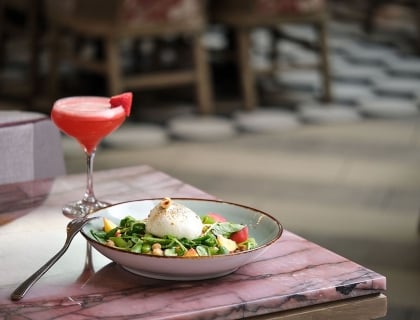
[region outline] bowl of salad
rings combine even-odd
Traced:
[[[96,250],[132,273],[151,278],[169,280],[198,280],[218,277],[230,274],[242,266],[253,261],[281,237],[283,230],[282,224],[269,214],[247,206],[218,200],[183,198],[156,198],[123,202],[96,211],[92,216],[98,216],[83,227],[81,233]]]

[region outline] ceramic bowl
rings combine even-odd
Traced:
[[[174,198],[171,199],[189,208],[202,217],[210,212],[217,213],[223,216],[229,221],[247,225],[249,229],[249,236],[255,238],[258,245],[253,249],[241,252],[224,255],[208,256],[188,258],[184,257],[168,257],[134,253],[121,250],[104,245],[94,239],[90,231],[103,229],[103,219],[94,219],[83,227],[81,233],[95,249],[130,272],[143,276],[157,279],[174,280],[196,280],[213,278],[223,276],[233,272],[242,266],[254,260],[280,238],[283,231],[282,225],[272,216],[259,210],[246,206],[223,201],[202,199]],[[118,225],[120,220],[128,215],[138,219],[143,219],[147,217],[151,209],[159,203],[161,198],[156,199],[138,200],[119,203],[97,211],[92,216],[106,217]]]

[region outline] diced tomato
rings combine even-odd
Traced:
[[[127,117],[129,116],[131,112],[132,100],[133,96],[132,92],[125,92],[118,95],[112,96],[110,99],[110,103],[112,108],[121,106],[123,107]]]
[[[247,240],[249,236],[249,233],[248,226],[246,226],[240,230],[236,232],[231,234],[230,239],[236,242],[237,243],[241,243]]]
[[[213,222],[226,222],[227,220],[227,219],[220,215],[216,213],[209,213],[206,215],[215,221]]]

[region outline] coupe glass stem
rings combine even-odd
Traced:
[[[86,187],[85,192],[83,198],[79,201],[67,204],[63,208],[63,214],[68,217],[72,219],[85,216],[97,210],[108,206],[110,204],[108,203],[97,200],[94,194],[93,187],[93,165],[96,149],[94,149],[91,153],[86,152],[87,168],[87,176]]]
[[[93,164],[95,156],[96,150],[95,148],[91,153],[86,152],[87,158],[87,177],[86,190],[83,199],[86,203],[90,203],[93,204],[97,201],[96,200],[93,189]]]

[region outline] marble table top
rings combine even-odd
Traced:
[[[65,239],[65,229],[68,219],[62,215],[60,210],[63,203],[80,198],[84,190],[85,175],[69,175],[54,179],[0,186],[0,243],[2,262],[0,266],[0,318],[12,319],[141,319],[233,319],[272,314],[281,319],[284,312],[321,307],[333,310],[334,304],[345,302],[354,305],[354,313],[361,298],[379,297],[386,289],[386,278],[379,274],[286,230],[280,239],[256,261],[242,267],[230,275],[215,279],[196,281],[168,281],[145,278],[129,273],[94,250],[90,259],[86,259],[86,240],[78,234],[66,254],[40,279],[23,299],[17,302],[10,301],[10,295],[18,285],[41,266],[61,248]],[[164,196],[179,197],[215,198],[211,195],[147,166],[139,166],[126,168],[95,172],[95,189],[98,197],[111,202]],[[374,313],[365,319],[382,316],[386,313],[386,300]]]

